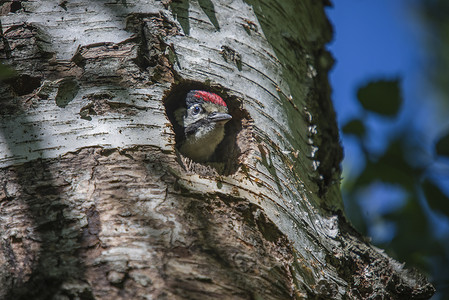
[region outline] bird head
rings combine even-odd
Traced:
[[[185,106],[175,111],[175,115],[177,122],[184,128],[185,139],[181,144],[179,149],[185,156],[189,157],[195,161],[200,162],[208,161],[215,151],[217,146],[224,139],[224,126],[232,117],[228,112],[227,106],[221,97],[214,93],[198,90],[192,90],[187,95],[185,99]]]

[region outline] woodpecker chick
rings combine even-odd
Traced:
[[[186,156],[197,162],[204,162],[209,160],[215,151],[217,146],[224,139],[224,126],[232,117],[228,113],[228,109],[226,104],[221,97],[213,93],[199,90],[192,90],[187,95],[185,101],[186,106],[175,111],[175,115],[177,122],[184,128],[185,139],[179,148],[180,152]]]

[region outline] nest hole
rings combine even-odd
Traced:
[[[200,82],[190,81],[185,81],[175,85],[168,91],[164,97],[164,104],[167,116],[171,123],[175,134],[175,139],[178,158],[180,163],[186,171],[192,172],[206,176],[229,175],[236,173],[243,162],[248,155],[253,138],[251,133],[252,121],[247,111],[242,108],[242,99],[235,96],[231,96],[227,90],[220,86],[208,85]],[[233,118],[225,124],[225,135],[223,140],[217,147],[209,162],[195,162],[190,158],[183,155],[178,149],[185,138],[183,127],[177,122],[174,113],[179,108],[185,106],[185,100],[187,93],[192,90],[202,90],[214,93],[222,97],[226,103],[228,108],[228,112]]]

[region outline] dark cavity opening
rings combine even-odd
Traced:
[[[178,108],[185,107],[185,99],[188,92],[192,90],[202,90],[214,93],[222,97],[226,103],[228,108],[228,112],[233,118],[225,124],[225,136],[223,140],[217,147],[209,162],[200,163],[196,162],[177,151],[179,161],[184,168],[188,171],[207,176],[222,175],[230,175],[236,172],[249,152],[252,139],[251,128],[252,122],[247,111],[242,108],[242,99],[235,96],[230,95],[226,89],[217,85],[208,85],[203,83],[191,81],[184,81],[184,82],[174,85],[164,98],[164,104],[167,116],[171,123],[175,134],[176,148],[179,148],[185,138],[184,131],[182,127],[176,120],[174,113]]]

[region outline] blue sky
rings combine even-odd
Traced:
[[[328,15],[334,25],[334,39],[329,48],[336,58],[337,62],[331,74],[332,85],[334,90],[333,99],[338,112],[338,118],[340,122],[346,121],[359,112],[355,97],[355,87],[365,81],[374,77],[385,76],[394,77],[399,75],[405,77],[405,85],[409,86],[409,81],[416,81],[420,66],[419,27],[413,28],[413,16],[411,8],[405,0],[338,0],[331,9],[327,10]]]
[[[433,177],[440,166],[432,164],[434,143],[437,137],[449,129],[449,111],[435,101],[440,96],[430,85],[425,73],[426,62],[425,31],[414,6],[417,1],[409,0],[333,0],[334,7],[326,10],[329,18],[334,27],[334,40],[327,46],[337,61],[329,75],[333,91],[332,98],[340,127],[353,118],[363,118],[367,123],[369,128],[366,143],[369,149],[381,155],[388,144],[388,139],[405,127],[414,129],[412,138],[428,152],[429,172]],[[403,205],[407,196],[398,186],[376,183],[358,193],[358,204],[362,210],[364,219],[371,226],[368,230],[374,241],[386,243],[395,236],[395,223],[382,222],[382,215]],[[370,80],[398,78],[402,77],[403,106],[397,119],[390,119],[370,113],[364,115],[356,97],[357,88]],[[363,170],[364,160],[360,145],[354,137],[341,135],[345,156],[343,167],[343,178],[352,178]],[[449,218],[433,213],[423,199],[420,204],[433,228],[432,235],[442,238],[449,235]],[[449,178],[447,174],[436,179],[440,187],[449,194]]]
[[[329,48],[336,60],[336,64],[330,74],[330,79],[333,90],[332,98],[337,114],[338,123],[340,127],[353,118],[363,118],[369,126],[368,134],[366,142],[370,149],[382,154],[388,144],[388,138],[403,126],[422,126],[423,118],[417,118],[416,106],[420,101],[415,96],[420,88],[421,64],[420,34],[412,27],[414,23],[412,11],[405,0],[339,0],[334,2],[334,7],[327,10],[328,15],[334,27],[334,39]],[[373,114],[364,115],[356,97],[357,88],[368,81],[375,79],[387,79],[401,77],[402,81],[404,102],[399,118],[393,120]],[[380,214],[391,206],[396,207],[403,202],[397,193],[392,193],[394,187],[386,187],[378,184],[363,193],[360,204],[366,220],[371,221],[377,219]],[[343,165],[343,178],[350,178],[356,176],[363,170],[365,162],[359,143],[353,136],[341,136],[345,154],[345,159]],[[389,224],[378,223],[369,229],[374,240],[385,241],[391,240],[394,236],[394,231]]]
[[[337,61],[330,73],[330,79],[333,90],[332,98],[340,127],[353,118],[357,117],[362,118],[367,122],[369,128],[366,143],[370,149],[380,154],[385,150],[389,138],[405,127],[415,129],[416,136],[411,137],[424,147],[427,152],[432,156],[435,139],[449,128],[448,110],[437,106],[437,93],[430,86],[425,74],[426,53],[425,44],[425,32],[412,0],[339,0],[334,2],[334,7],[326,10],[334,29],[334,40],[327,46]],[[357,88],[369,80],[402,77],[403,106],[397,119],[389,119],[372,113],[365,115],[356,98]],[[363,169],[364,161],[359,144],[353,137],[341,135],[346,158],[343,164],[343,178],[355,176]],[[442,178],[443,186],[449,187],[449,178]]]
[[[330,79],[333,90],[332,98],[337,114],[338,123],[340,127],[353,118],[362,116],[362,110],[356,98],[357,88],[370,80],[401,77],[404,102],[398,118],[393,120],[373,114],[363,116],[370,128],[366,141],[369,148],[381,154],[385,149],[386,141],[403,127],[414,128],[417,134],[413,138],[425,148],[432,155],[435,140],[449,128],[448,109],[438,105],[438,94],[430,85],[425,73],[426,55],[425,43],[426,39],[424,28],[412,0],[337,0],[332,8],[326,9],[334,28],[334,40],[327,46],[336,59],[336,64],[330,74]],[[342,136],[345,153],[344,170],[345,176],[357,175],[363,162],[360,158],[361,151],[351,136]]]

